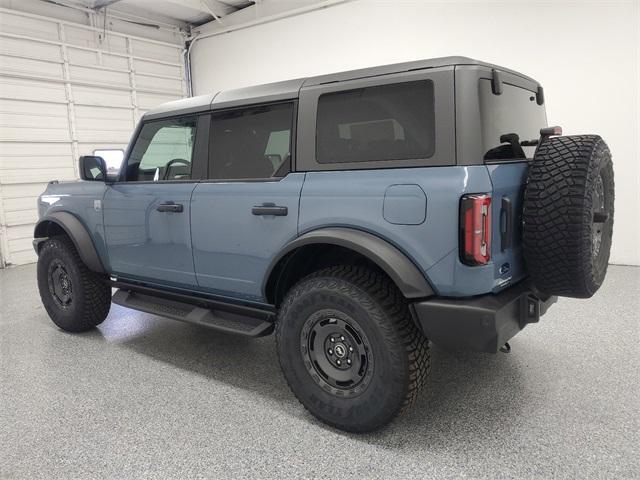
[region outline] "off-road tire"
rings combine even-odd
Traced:
[[[55,236],[45,242],[40,249],[37,267],[37,274],[38,286],[43,305],[53,322],[60,328],[69,332],[83,332],[91,329],[100,324],[108,315],[111,303],[111,288],[104,279],[94,272],[90,271],[82,261],[72,241],[67,236]],[[56,273],[60,267],[64,270],[66,285],[69,285],[70,297],[68,304],[63,305],[55,293],[52,284],[52,267]]]
[[[530,166],[524,195],[523,216],[523,254],[528,271],[535,286],[542,292],[554,295],[589,299],[598,289],[604,280],[610,253],[614,208],[614,177],[610,152],[602,138],[596,135],[556,136],[541,143]]]
[[[383,426],[414,403],[430,369],[430,359],[428,341],[413,322],[406,299],[386,276],[362,267],[348,266],[336,266],[319,271],[298,282],[286,295],[280,309],[276,327],[276,341],[281,367],[291,390],[309,412],[327,424],[346,431],[367,432]],[[367,355],[371,353],[370,375],[350,390],[341,390],[328,385],[320,375],[314,375],[314,368],[305,357],[306,339],[302,336],[308,322],[317,315],[335,316],[359,330],[368,344]]]

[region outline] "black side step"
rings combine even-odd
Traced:
[[[189,323],[193,323],[229,333],[233,333],[251,337],[260,337],[272,333],[274,326],[273,317],[266,313],[262,316],[248,316],[216,309],[208,309],[187,303],[151,295],[118,289],[112,298],[112,302],[125,307]]]

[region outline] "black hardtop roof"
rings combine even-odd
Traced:
[[[217,109],[246,105],[292,99],[298,97],[300,88],[357,79],[431,68],[461,65],[473,65],[487,67],[516,75],[535,83],[536,81],[518,72],[499,66],[462,56],[451,56],[385,65],[296,79],[223,91],[174,101],[162,104],[148,111],[144,116],[146,120]]]

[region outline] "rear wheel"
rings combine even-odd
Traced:
[[[342,266],[325,269],[304,279],[293,287],[286,296],[279,314],[276,330],[277,345],[281,366],[291,389],[307,410],[326,423],[346,431],[365,432],[383,426],[414,402],[429,370],[429,359],[428,341],[418,330],[413,322],[405,299],[393,284],[383,275],[361,267]]]
[[[75,247],[69,238],[65,236],[57,236],[46,241],[39,253],[37,271],[39,292],[44,306],[51,319],[59,328],[71,332],[80,332],[89,330],[104,321],[109,312],[111,301],[111,288],[100,276],[88,269],[82,261]]]

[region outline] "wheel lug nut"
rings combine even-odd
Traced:
[[[353,347],[349,347],[349,351],[352,352],[354,351]]]
[[[347,364],[350,365],[351,365],[352,362],[351,359],[347,359]]]
[[[340,337],[341,341],[344,341],[346,339],[344,338],[346,337],[342,336]]]
[[[333,350],[331,349],[329,349],[328,352],[329,355],[332,355],[333,354]]]
[[[335,340],[332,336],[330,339],[330,343],[331,341],[332,343],[336,341]]]
[[[341,361],[339,360],[336,361],[337,365],[341,365]]]

